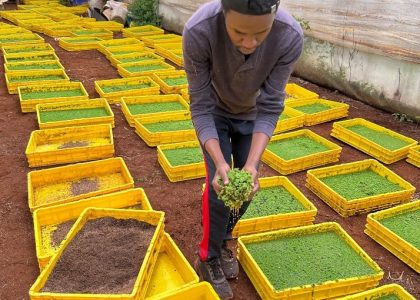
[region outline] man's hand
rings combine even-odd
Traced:
[[[251,174],[252,178],[253,185],[253,189],[250,196],[250,201],[254,195],[258,190],[259,188],[258,175],[258,171],[255,167],[254,165],[248,165],[246,164],[243,168],[243,170]]]
[[[220,178],[223,183],[223,185],[227,185],[229,182],[227,174],[230,170],[230,166],[225,162],[221,162],[218,166],[217,164],[216,167],[215,175],[212,181],[212,185],[217,194],[219,194],[221,187],[219,183],[219,180]]]

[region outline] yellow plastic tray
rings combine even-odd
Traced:
[[[124,28],[124,24],[119,23],[114,21],[102,21],[98,22],[93,22],[85,23],[83,26],[86,28],[91,29],[95,29],[100,28],[112,31],[116,31],[116,32],[120,31]]]
[[[113,39],[113,32],[109,30],[97,28],[95,29],[83,29],[83,28],[79,30],[74,30],[72,31],[72,35],[75,37],[95,37],[105,40]],[[96,44],[96,48],[97,50],[97,46]]]
[[[188,102],[186,103],[190,103],[190,98],[189,93],[187,87],[186,89],[182,89],[181,92],[182,97]]]
[[[208,282],[202,282],[198,283],[189,285],[185,287],[161,296],[157,295],[146,299],[147,300],[183,300],[187,299],[202,300],[216,300],[220,299],[212,287]]]
[[[171,182],[175,182],[193,179],[205,177],[206,175],[206,171],[204,161],[204,159],[198,163],[186,164],[173,167],[165,155],[163,151],[167,150],[185,148],[195,148],[200,147],[199,141],[193,141],[191,142],[175,143],[171,144],[157,145],[158,161],[168,178]]]
[[[120,39],[123,40],[130,40],[125,42],[127,44],[102,44],[105,42],[119,41],[119,39],[113,40],[105,40],[99,43],[98,44],[98,51],[105,55],[108,60],[113,54],[118,55],[118,53],[125,54],[130,54],[138,52],[146,52],[146,50],[143,43],[133,38],[127,38],[125,39]]]
[[[157,117],[142,117],[134,119],[136,132],[140,137],[148,146],[153,147],[161,144],[180,143],[180,142],[193,141],[197,140],[196,134],[194,129],[175,131],[155,132],[151,132],[143,125],[153,123],[171,121],[176,121],[187,120],[191,119],[190,115],[191,114],[187,113],[184,115]]]
[[[330,136],[332,136],[383,162],[383,163],[390,164],[399,160],[406,158],[410,148],[415,146],[419,143],[416,140],[412,139],[386,128],[373,123],[361,118],[352,119],[333,123],[333,129]],[[354,132],[346,128],[355,125],[359,125],[381,133],[383,133],[408,143],[408,145],[395,150],[390,150]]]
[[[107,158],[114,156],[114,145],[111,125],[92,125],[90,126],[80,126],[52,129],[37,130],[32,132],[25,152],[29,166],[32,167],[71,163]]]
[[[155,46],[156,53],[157,53],[160,55],[164,56],[168,54],[168,51],[172,51],[181,50],[182,52],[182,42],[176,42],[174,43],[160,43]]]
[[[165,233],[163,239],[162,245],[159,252],[157,260],[146,295],[146,300],[155,299],[163,299],[184,287],[188,287],[192,284],[198,283],[199,279],[196,273],[192,267],[188,262],[169,234]]]
[[[98,49],[101,53],[105,54],[104,52],[109,48],[113,47],[130,46],[137,46],[141,49],[143,49],[144,43],[139,40],[135,38],[123,38],[119,39],[105,40],[98,43]]]
[[[140,37],[150,35],[164,34],[164,30],[158,27],[151,25],[144,25],[142,26],[137,26],[123,29],[122,32],[124,37]]]
[[[55,60],[59,61],[59,59],[55,53],[49,50],[44,51],[30,52],[13,53],[5,55],[4,54],[4,59],[5,63],[20,62],[40,61],[51,60]]]
[[[81,101],[70,101],[54,103],[49,103],[41,104],[37,105],[36,109],[39,128],[43,129],[52,128],[75,126],[89,125],[102,124],[108,124],[114,127],[114,115],[112,110],[106,99],[97,98],[89,100]],[[43,122],[41,119],[41,112],[49,111],[66,110],[74,110],[85,109],[88,108],[104,108],[107,112],[109,116],[97,117],[83,118],[66,120],[50,122]]]
[[[305,196],[287,177],[279,176],[274,176],[272,177],[259,178],[260,189],[272,187],[282,187],[295,197],[297,201],[301,203],[305,207],[305,211],[292,212],[247,219],[240,219],[234,228],[232,234],[233,237],[243,236],[244,235],[258,233],[280,229],[295,227],[313,224],[317,212],[316,208]]]
[[[376,286],[382,278],[384,273],[380,268],[350,236],[341,227],[338,223],[329,222],[319,224],[281,230],[239,237],[238,242],[238,259],[262,299],[323,299],[336,298],[348,294],[359,292]],[[321,233],[323,232],[333,232],[340,236],[376,273],[373,275],[367,275],[359,277],[345,278],[333,281],[329,281],[319,284],[315,284],[289,288],[281,290],[276,290],[266,277],[247,249],[246,244],[258,242],[298,236],[304,236]]]
[[[75,223],[58,250],[57,254],[53,256],[51,260],[30,289],[29,294],[31,300],[62,299],[117,299],[126,300],[143,299],[147,290],[153,270],[157,260],[159,250],[161,246],[163,238],[164,222],[164,213],[156,211],[125,210],[93,208],[86,208]],[[62,255],[69,243],[76,237],[78,233],[89,220],[96,219],[102,217],[111,217],[119,219],[135,219],[156,226],[151,242],[148,248],[143,261],[139,269],[139,273],[135,282],[133,290],[130,294],[92,294],[46,293],[40,292]]]
[[[68,51],[76,51],[89,50],[93,50],[98,49],[98,43],[103,40],[103,39],[96,37],[64,37],[66,38],[61,38],[59,41],[59,46],[64,49]]]
[[[126,59],[137,59],[138,61],[153,60],[163,61],[165,59],[164,58],[153,53],[145,51],[146,52],[136,52],[128,54],[114,55],[110,56],[109,59],[112,65],[116,68],[118,64],[126,63],[123,61]]]
[[[53,47],[49,44],[43,43],[38,43],[40,44],[22,45],[17,45],[1,46],[2,51],[5,56],[8,56],[13,54],[22,53],[34,53],[38,52],[49,53],[55,53],[55,51]]]
[[[121,101],[121,97],[129,96],[152,95],[159,94],[160,88],[158,84],[154,82],[151,78],[146,76],[130,78],[125,78],[95,81],[95,89],[102,98],[106,98],[110,103],[118,103]],[[148,84],[148,87],[136,88],[125,90],[108,92],[104,91],[104,88],[109,87],[113,87],[122,85],[131,86],[139,85],[140,84]]]
[[[34,112],[36,109],[36,105],[39,104],[58,102],[73,101],[88,100],[88,95],[84,87],[81,82],[64,82],[66,83],[54,84],[45,84],[37,86],[33,86],[27,87],[28,86],[19,87],[18,91],[20,102],[22,112]],[[25,100],[25,95],[29,94],[33,92],[54,91],[65,91],[68,90],[80,90],[83,95],[77,96],[68,96],[70,97],[60,96],[47,98],[29,99]]]
[[[8,28],[0,28],[0,38],[1,40],[1,36],[8,35],[15,35],[31,33],[31,31],[20,27],[12,27]]]
[[[59,12],[55,13],[51,13],[46,15],[48,16],[55,21],[62,21],[66,20],[73,19],[75,23],[79,23],[77,22],[81,19],[80,17],[76,15],[71,13],[62,12]]]
[[[34,32],[43,33],[48,27],[49,26],[53,26],[59,24],[51,19],[42,19],[41,23],[40,21],[39,23],[39,19],[33,19],[31,20],[25,20],[26,23],[30,23],[30,30]]]
[[[13,45],[22,44],[26,45],[27,44],[31,44],[44,43],[44,39],[40,36],[36,34],[32,33],[22,33],[24,34],[20,34],[16,35],[17,34],[6,35],[0,36],[0,43],[2,46],[9,45]]]
[[[159,84],[161,88],[161,91],[166,94],[169,94],[173,93],[180,94],[182,89],[188,88],[188,83],[179,85],[170,85],[165,82],[165,79],[172,78],[186,78],[186,72],[183,70],[175,70],[177,71],[167,72],[157,72],[152,75],[155,82]]]
[[[182,36],[175,34],[161,34],[157,35],[152,35],[142,36],[140,37],[143,42],[144,42],[145,46],[153,48],[158,44],[163,43],[183,42],[182,41]]]
[[[68,221],[76,220],[84,210],[89,207],[108,208],[122,208],[127,209],[129,208],[145,210],[153,210],[145,192],[142,188],[136,188],[108,194],[100,196],[83,199],[69,203],[37,209],[33,214],[34,234],[35,239],[36,253],[40,270],[42,271],[48,263],[51,258],[56,252],[58,247],[55,248],[51,243],[51,235],[57,228],[57,226]]]
[[[4,64],[4,69],[7,74],[7,72],[22,71],[34,71],[34,70],[38,71],[47,70],[57,70],[61,69],[64,70],[64,68],[59,61],[55,60],[45,60],[47,61],[18,62],[14,62],[6,64]],[[48,68],[44,66],[46,65],[50,65],[54,67],[52,67]],[[26,68],[27,69],[22,69],[22,68]]]
[[[372,159],[371,159],[311,170],[307,172],[306,186],[333,209],[344,217],[367,212],[388,207],[396,204],[408,202],[415,191],[415,187],[377,161]],[[357,172],[369,169],[381,176],[385,177],[390,181],[400,186],[403,190],[401,191],[356,199],[348,201],[322,182],[321,178]]]
[[[18,94],[18,87],[26,87],[39,86],[51,84],[56,84],[69,83],[70,79],[62,68],[56,70],[35,70],[29,71],[25,70],[21,71],[10,71],[5,74],[5,78],[7,87],[10,94]],[[49,76],[60,77],[56,78],[45,79]]]
[[[148,61],[144,61],[131,63],[127,63],[119,64],[117,67],[118,73],[123,77],[130,77],[149,76],[156,72],[168,71],[172,71],[176,68],[162,61],[150,60]],[[127,68],[133,67],[152,66],[150,65],[155,65],[163,67],[165,69],[156,69],[141,71],[131,71]]]
[[[359,293],[347,296],[339,299],[342,300],[357,300],[378,299],[390,295],[395,295],[398,299],[403,300],[415,300],[415,298],[404,289],[404,288],[397,284],[388,284],[372,289]]]
[[[291,101],[286,103],[286,105],[295,109],[299,111],[299,107],[306,105],[317,104],[325,105],[331,108],[324,111],[316,113],[310,114],[305,113],[305,125],[310,126],[346,117],[348,114],[349,109],[349,105],[344,103],[323,99],[313,99],[311,100],[307,100]]]
[[[380,244],[412,268],[418,273],[420,273],[420,249],[411,244],[383,225],[382,225],[380,221],[391,217],[420,209],[420,200],[418,199],[414,201],[374,213],[369,214],[367,218],[366,230],[365,232]]]
[[[127,189],[134,187],[134,183],[126,165],[122,158],[117,157],[90,162],[81,163],[29,172],[28,175],[28,199],[30,211],[33,211],[40,208],[72,202],[82,199],[100,195]],[[98,189],[79,194],[73,195],[71,190],[72,184],[90,177],[96,178],[98,182]]]
[[[181,67],[183,67],[184,62],[183,55],[183,50],[181,49],[177,49],[179,50],[168,50],[165,55],[162,55],[170,61]]]
[[[282,134],[273,136],[269,142],[272,143],[293,138],[305,136],[318,143],[326,146],[329,150],[293,159],[287,160],[284,159],[267,149],[263,152],[262,161],[281,174],[285,175],[327,164],[337,162],[341,154],[342,148],[319,135],[307,129],[300,130]]]
[[[176,94],[170,94],[166,95],[154,95],[140,96],[122,97],[121,104],[121,108],[125,117],[126,117],[127,121],[131,127],[135,127],[134,119],[146,114],[133,114],[130,110],[129,106],[135,104],[161,103],[170,102],[177,102],[181,104],[184,108],[184,110],[172,111],[159,112],[153,113],[147,113],[146,116],[152,117],[155,116],[164,116],[181,115],[185,115],[189,110],[189,106],[186,102],[180,95]]]
[[[51,37],[56,38],[65,37],[69,37],[73,36],[73,31],[76,30],[83,30],[83,27],[79,26],[75,24],[57,24],[57,25],[45,27],[43,33]]]
[[[419,146],[413,147],[410,148],[409,151],[406,161],[410,163],[419,168],[420,168],[420,144]]]
[[[308,100],[320,98],[318,94],[300,86],[297,84],[291,83],[287,83],[285,89],[286,95],[285,102],[289,103],[289,102],[297,100]]]
[[[292,108],[285,106],[282,115],[284,115],[288,118],[282,120],[279,119],[274,130],[274,134],[278,134],[279,133],[284,132],[303,127],[304,126],[305,118],[305,114]]]

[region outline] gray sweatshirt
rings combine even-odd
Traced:
[[[279,8],[269,35],[248,59],[233,45],[226,30],[224,17],[220,0],[215,0],[207,3],[200,7],[188,21],[184,28],[183,35],[183,45],[184,65],[189,83],[190,105],[192,120],[200,142],[204,144],[207,140],[218,137],[213,118],[213,114],[241,120],[255,120],[254,132],[261,132],[271,137],[281,112],[283,111],[285,94],[284,89],[296,61],[301,53],[303,45],[303,34],[300,26],[289,13]]]

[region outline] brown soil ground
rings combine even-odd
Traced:
[[[8,95],[4,79],[0,83],[0,150],[1,159],[0,184],[0,299],[4,300],[29,299],[28,290],[39,274],[36,256],[32,220],[27,201],[27,173],[31,171],[26,161],[25,150],[31,131],[38,129],[35,113],[21,113],[18,95]],[[148,147],[137,135],[124,118],[119,106],[113,105],[115,124],[114,135],[117,155],[124,159],[135,181],[135,186],[144,188],[154,209],[166,212],[166,230],[172,237],[191,264],[195,261],[197,246],[201,237],[200,216],[200,195],[203,179],[191,180],[178,183],[170,183],[158,163],[156,149]],[[384,270],[384,277],[380,284],[399,283],[416,297],[420,299],[420,276],[414,271],[374,241],[364,234],[363,230],[366,222],[366,214],[347,218],[342,218],[334,211],[305,187],[306,172],[301,172],[287,176],[318,208],[316,223],[328,221],[338,222],[355,240]],[[99,97],[94,88],[94,80],[118,78],[117,72],[101,53],[96,51],[68,52],[58,47],[58,42],[50,38],[46,38],[54,47],[67,73],[72,80],[82,81],[91,98]],[[337,92],[320,87],[297,78],[290,80],[318,93],[325,98],[344,102],[350,105],[350,117],[362,117],[420,141],[420,125],[398,122],[388,113],[347,97]],[[310,127],[310,129],[343,147],[340,163],[350,162],[370,158],[369,156],[330,137],[332,122]],[[231,283],[236,299],[259,299],[258,295],[244,272],[241,270],[239,278]],[[420,170],[403,160],[388,167],[420,190]],[[280,174],[263,164],[260,176],[271,176]],[[4,73],[2,56],[0,62],[0,72]],[[420,193],[416,192],[415,197],[420,199]]]

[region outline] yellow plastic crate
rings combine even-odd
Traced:
[[[305,114],[292,108],[285,106],[283,111],[278,121],[274,130],[274,134],[277,134],[282,132],[289,131],[295,129],[300,128],[304,126],[305,118]],[[285,116],[286,118],[281,120],[282,116]]]
[[[96,37],[68,37],[64,38],[59,39],[59,46],[64,49],[68,51],[76,51],[89,50],[93,50],[98,49],[98,42],[102,41],[103,39]]]
[[[46,51],[30,52],[13,53],[11,54],[4,55],[4,63],[21,62],[41,61],[50,60],[55,60],[59,61],[59,59],[57,55],[53,52],[49,50]]]
[[[166,54],[163,56],[166,58],[170,61],[181,67],[183,67],[184,62],[183,55],[183,50],[179,49],[177,50],[168,50]]]
[[[162,61],[165,59],[164,58],[153,53],[149,52],[145,51],[147,52],[136,52],[128,54],[115,55],[111,55],[109,58],[110,61],[112,66],[117,67],[118,64],[126,63],[125,62],[124,60],[129,59],[133,59],[133,60],[137,59],[138,61],[149,60],[155,60]]]
[[[159,252],[157,260],[146,295],[146,300],[155,299],[164,299],[180,289],[184,287],[188,287],[192,284],[198,283],[199,279],[196,273],[192,267],[188,262],[169,234],[165,233],[163,239],[162,245]]]
[[[32,112],[36,111],[36,105],[38,104],[58,102],[88,100],[88,95],[84,87],[81,82],[64,82],[59,84],[44,84],[36,86],[23,86],[18,88],[18,91],[20,102],[22,112]],[[63,91],[76,90],[80,91],[81,95],[77,96],[68,96],[56,95],[53,93],[59,93]],[[47,97],[46,95],[38,94],[43,92],[48,93],[52,93],[51,97]],[[31,93],[35,93],[40,96],[30,96]]]
[[[25,152],[28,162],[30,167],[44,166],[79,162],[112,157],[114,154],[114,145],[111,125],[94,125],[90,126],[81,126],[52,129],[37,130],[32,132]]]
[[[86,13],[88,8],[86,7],[88,6],[81,5],[77,5],[79,6],[75,6],[67,7],[68,6],[61,7],[61,6],[56,8],[57,10],[62,12],[66,12],[78,15],[82,15]]]
[[[291,107],[297,110],[302,106],[316,104],[324,105],[330,107],[329,109],[316,113],[309,114],[305,113],[305,126],[310,126],[346,117],[348,114],[349,109],[349,105],[344,103],[323,99],[314,99],[310,100],[303,100],[287,102],[285,106]]]
[[[84,38],[91,37],[95,37],[103,39],[101,40],[106,40],[113,39],[113,32],[109,30],[103,29],[85,29],[81,28],[83,29],[77,30],[77,29],[72,31],[72,35],[75,37],[86,37]]]
[[[418,273],[420,273],[420,249],[416,247],[383,225],[382,225],[380,221],[391,217],[409,212],[420,210],[420,200],[418,199],[414,201],[374,213],[372,213],[367,216],[366,233],[385,248],[412,268]]]
[[[333,123],[333,129],[330,136],[332,136],[383,162],[383,163],[390,164],[399,160],[406,158],[410,148],[415,146],[419,143],[416,140],[412,139],[386,128],[373,123],[361,118],[352,119]],[[401,148],[394,150],[390,150],[346,128],[356,125],[359,125],[378,132],[383,133],[407,143],[407,145]]]
[[[131,127],[135,127],[134,119],[143,116],[147,116],[151,117],[156,116],[164,116],[181,115],[185,115],[189,110],[189,106],[181,96],[176,94],[169,94],[167,95],[154,95],[140,96],[122,97],[121,104],[121,108],[125,117],[126,117],[127,121]],[[177,102],[185,108],[184,110],[159,112],[143,114],[136,114],[131,112],[129,106],[131,105],[140,104],[163,103],[167,102]]]
[[[172,94],[170,93],[180,94],[182,89],[188,88],[188,83],[184,84],[176,85],[170,85],[164,81],[166,80],[164,79],[170,79],[185,78],[186,80],[186,72],[183,70],[175,70],[177,71],[167,72],[157,72],[152,75],[155,82],[159,84],[161,88],[161,91],[166,94]]]
[[[47,17],[45,17],[43,16],[38,19],[34,19],[20,20],[17,21],[17,25],[21,27],[25,28],[34,32],[41,32],[40,30],[36,30],[36,29],[40,29],[42,27],[41,24],[46,23],[52,24],[53,23],[57,23]]]
[[[36,20],[25,20],[25,22],[31,22],[30,29],[31,31],[40,33],[44,33],[44,31],[49,27],[47,26],[52,26],[57,25],[57,22],[56,22],[51,19],[43,19],[42,22],[40,22]]]
[[[122,32],[124,37],[140,37],[144,36],[153,35],[163,34],[164,30],[158,27],[151,25],[144,25],[142,26],[136,26],[128,28],[123,29]]]
[[[342,216],[346,217],[361,213],[365,213],[374,210],[385,208],[396,204],[408,202],[415,191],[415,187],[377,161],[371,159],[311,170],[307,172],[306,186],[321,199]],[[386,177],[389,181],[399,185],[404,190],[394,192],[356,199],[348,201],[342,196],[329,187],[320,180],[321,178],[358,172],[369,169],[382,177]]]
[[[129,44],[131,45],[114,46],[105,48],[104,50],[98,50],[101,52],[105,55],[109,61],[111,57],[115,55],[135,54],[144,53],[154,53],[154,50],[137,44]]]
[[[10,71],[5,74],[5,78],[7,87],[10,94],[18,94],[18,87],[25,87],[38,86],[46,84],[54,84],[69,83],[70,79],[62,68],[57,70],[45,70],[37,71],[39,70],[27,71]]]
[[[187,148],[195,148],[200,147],[199,141],[193,141],[191,142],[175,143],[171,144],[159,145],[157,147],[158,162],[171,182],[176,182],[198,178],[202,178],[206,176],[206,170],[204,162],[204,159],[198,163],[185,164],[177,166],[173,166],[170,162],[165,155],[164,151],[169,150]]]
[[[155,47],[156,53],[162,56],[164,56],[168,54],[168,51],[173,51],[182,50],[183,49],[182,42],[176,42],[174,43],[160,43],[155,45]]]
[[[72,37],[73,35],[72,31],[77,30],[83,30],[83,27],[75,25],[74,24],[59,24],[52,26],[47,26],[43,32],[45,34],[49,36],[54,38],[67,37]]]
[[[20,27],[11,27],[9,28],[0,28],[0,38],[1,40],[1,36],[8,35],[17,35],[22,34],[31,33],[31,31]]]
[[[29,294],[31,300],[62,299],[117,299],[126,300],[143,299],[147,290],[153,270],[157,261],[158,253],[162,243],[164,230],[164,213],[156,211],[147,211],[125,210],[111,209],[91,208],[87,208],[82,213],[68,234],[58,250],[57,254],[53,256],[51,260],[30,289]],[[43,293],[41,290],[48,279],[69,243],[76,237],[78,233],[89,220],[97,219],[102,217],[111,217],[119,219],[135,219],[139,221],[147,223],[156,227],[155,231],[142,263],[132,291],[130,294],[97,294]]]
[[[190,103],[190,98],[188,88],[184,89],[181,90],[181,96],[188,102],[186,103]]]
[[[0,44],[3,46],[8,45],[27,44],[31,44],[44,43],[44,39],[40,36],[38,34],[30,33],[22,33],[24,34],[20,34],[16,35],[17,34],[6,35],[0,36]]]
[[[41,208],[72,202],[82,199],[114,192],[127,189],[134,187],[134,182],[123,159],[119,157],[89,162],[81,163],[28,172],[28,197],[29,207],[31,211]],[[98,189],[90,191],[87,187],[85,193],[72,193],[72,187],[74,183],[78,183],[81,180],[86,180],[91,177],[98,179]]]
[[[106,99],[98,98],[94,99],[78,101],[70,101],[54,103],[50,103],[38,104],[36,107],[37,117],[39,128],[43,129],[64,127],[77,126],[82,126],[100,124],[108,124],[114,127],[114,115],[112,110]],[[99,108],[103,109],[107,112],[107,116],[93,117],[81,117],[77,119],[72,119],[44,122],[41,117],[42,112],[57,111],[78,111],[84,109],[93,109],[95,108]]]
[[[372,289],[359,293],[340,298],[340,300],[356,300],[379,299],[389,295],[393,295],[402,300],[415,300],[415,298],[404,289],[404,288],[397,284],[388,284]]]
[[[122,97],[129,96],[152,95],[159,94],[160,88],[158,84],[154,82],[151,78],[146,76],[130,78],[125,78],[95,81],[95,89],[102,98],[106,98],[109,103],[119,103]],[[130,86],[130,89],[118,90],[118,86]],[[108,89],[115,89],[109,92]],[[139,85],[147,85],[144,87]]]
[[[117,32],[122,30],[124,28],[124,24],[119,23],[114,21],[101,21],[99,22],[89,22],[84,24],[83,27],[90,29],[95,29],[99,28]]]
[[[329,150],[316,153],[293,159],[286,160],[267,149],[263,152],[262,159],[266,164],[283,175],[285,175],[312,168],[318,166],[336,162],[339,160],[342,148],[319,135],[307,129],[300,130],[282,134],[273,136],[269,143],[274,143],[279,141],[301,137],[306,137],[319,144],[326,146]]]
[[[182,36],[175,34],[160,34],[158,35],[153,35],[141,36],[140,39],[144,42],[145,46],[153,48],[158,44],[165,43],[167,43],[182,42]]]
[[[197,140],[196,134],[194,129],[174,131],[151,132],[143,125],[161,122],[174,121],[190,120],[191,118],[189,112],[184,115],[157,117],[142,117],[134,119],[136,132],[140,137],[148,146],[153,147],[162,144],[167,144],[184,142]]]
[[[420,144],[419,146],[413,147],[410,148],[409,151],[406,161],[410,163],[419,168],[420,168]]]
[[[98,51],[106,55],[107,51],[108,50],[112,49],[115,47],[123,48],[125,47],[129,47],[126,51],[131,51],[135,49],[141,52],[144,48],[144,46],[143,42],[139,41],[138,39],[132,38],[121,38],[123,39],[119,39],[105,40],[98,43]],[[134,49],[130,47],[135,47]]]
[[[58,69],[64,70],[64,68],[59,61],[55,60],[48,60],[46,61],[18,62],[14,62],[6,64],[4,64],[4,69],[7,74],[7,72],[22,71],[32,71],[37,70],[35,71],[50,70],[60,70]]]
[[[39,52],[50,53],[54,53],[55,51],[53,47],[49,44],[43,43],[38,43],[40,44],[22,45],[15,45],[1,46],[2,51],[5,56],[8,56],[13,54],[22,53],[34,53]]]
[[[220,299],[219,297],[212,287],[208,282],[203,281],[198,283],[189,285],[185,287],[161,296],[157,295],[146,299],[147,300],[182,300],[186,299],[203,300],[216,300]]]
[[[382,278],[384,273],[381,269],[366,253],[341,227],[338,223],[329,222],[319,224],[281,230],[239,237],[238,242],[238,259],[246,273],[250,279],[262,299],[326,299],[335,298],[349,294],[363,291],[376,286]],[[341,239],[359,255],[364,261],[368,265],[375,271],[375,274],[356,277],[345,278],[321,283],[287,288],[282,290],[276,290],[260,268],[248,250],[246,244],[298,236],[305,236],[322,233],[325,232],[333,232],[341,237]]]
[[[153,210],[145,192],[142,188],[135,188],[100,196],[83,199],[69,203],[37,209],[33,214],[34,233],[36,250],[36,254],[41,272],[48,263],[51,258],[57,251],[58,247],[52,246],[51,236],[60,224],[73,220],[75,221],[86,208],[91,207],[106,208],[127,209],[129,208],[145,210]]]
[[[300,86],[297,84],[291,83],[287,83],[285,89],[286,95],[285,102],[288,102],[298,100],[308,100],[320,98],[318,94]]]
[[[162,61],[150,60],[148,61],[144,61],[131,63],[127,63],[119,64],[117,67],[118,73],[123,77],[129,77],[150,76],[156,72],[168,71],[172,71],[176,68]],[[137,67],[151,66],[155,66],[155,65],[159,67],[159,68],[149,70],[141,71],[134,71],[130,70],[130,68]]]
[[[51,13],[46,15],[55,21],[62,21],[72,19],[76,24],[81,19],[80,17],[76,15],[71,13],[61,12],[59,12],[55,13]]]
[[[316,208],[305,196],[287,177],[279,176],[275,176],[271,177],[259,178],[260,190],[265,188],[274,187],[282,187],[295,197],[295,199],[305,207],[304,211],[286,213],[282,213],[247,219],[240,219],[234,228],[232,234],[233,237],[243,236],[244,235],[258,233],[280,229],[295,227],[313,224],[317,212]]]

